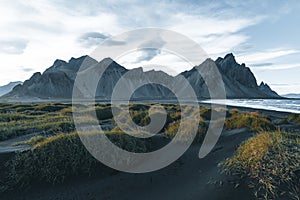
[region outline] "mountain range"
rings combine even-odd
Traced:
[[[126,84],[128,88],[133,90],[133,84],[152,78],[162,80],[171,85],[179,82],[183,75],[193,88],[198,99],[203,99],[210,98],[208,90],[203,78],[199,74],[197,70],[208,69],[211,64],[215,64],[220,72],[225,86],[227,98],[282,98],[264,82],[258,85],[255,77],[249,68],[242,64],[237,63],[233,54],[228,54],[223,58],[218,58],[217,60],[207,59],[202,63],[188,71],[185,71],[176,76],[171,76],[164,72],[160,71],[145,71],[141,68],[137,68],[129,70],[109,58],[105,58],[99,62],[88,56],[84,56],[77,58],[71,58],[68,62],[61,60],[56,60],[51,67],[47,69],[42,73],[38,72],[33,74],[31,78],[13,88],[14,89],[3,97],[6,98],[39,98],[44,99],[71,98],[73,89],[74,81],[78,72],[82,75],[89,74],[95,75],[94,80],[97,74],[103,73],[96,90],[96,97],[99,99],[109,100],[116,84],[121,77],[130,72],[130,76],[126,76]],[[149,83],[136,90],[131,97],[133,99],[167,99],[175,97],[173,93],[167,88],[157,84],[153,84]],[[208,70],[206,72],[210,77],[214,77],[214,73]],[[107,64],[108,66],[105,71],[101,71]],[[186,86],[182,85],[180,89],[185,90]],[[84,61],[84,67],[80,67]],[[94,79],[91,77],[85,77],[88,79]],[[84,98],[84,96],[79,96],[79,98]]]

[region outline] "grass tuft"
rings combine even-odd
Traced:
[[[235,112],[231,112],[231,117],[226,119],[225,121],[225,125],[226,129],[232,129],[246,127],[250,128],[253,131],[260,131],[267,130],[265,131],[275,130],[276,128],[270,120],[266,117],[262,115],[261,115],[257,112],[243,113]]]
[[[190,127],[189,124],[183,124],[182,123],[179,119],[178,121],[173,122],[169,124],[164,133],[166,135],[171,137],[171,138],[175,137],[175,136],[177,133],[181,124],[184,127],[188,130],[182,130],[186,133],[188,134],[182,136],[184,137],[179,140],[185,141],[189,135],[188,133],[189,133],[193,130],[189,130]],[[207,123],[206,123],[202,120],[200,120],[196,136],[194,140],[194,142],[201,143],[203,140],[206,134],[208,127]]]
[[[300,169],[300,150],[299,135],[298,135],[276,131],[277,132],[263,132],[258,134],[241,145],[234,156],[224,161],[221,165],[223,166],[224,172],[230,175],[235,175],[241,177],[246,177],[250,183],[248,184],[255,188],[254,193],[257,198],[272,199],[277,198],[281,199],[282,198],[299,199],[300,185],[300,179],[299,175]]]
[[[28,145],[36,145],[36,144],[41,142],[45,140],[45,138],[43,136],[39,135],[37,136],[35,136],[29,139],[29,140],[18,142],[13,144],[13,146]]]
[[[3,182],[5,184],[0,186],[4,190],[9,190],[19,188],[27,188],[35,182],[44,182],[54,184],[63,182],[68,178],[80,175],[90,175],[100,170],[100,171],[105,167],[93,157],[90,154],[82,143],[77,133],[73,133],[69,134],[61,134],[51,137],[43,139],[39,137],[26,142],[35,144],[29,151],[19,152],[11,159],[6,164],[6,175]],[[146,146],[142,140],[120,133],[110,132],[106,134],[111,141],[123,149],[134,152],[146,152]],[[86,132],[85,136],[97,139],[98,133],[92,133]],[[102,152],[106,156],[110,156],[111,160],[119,161],[114,158],[112,152]]]

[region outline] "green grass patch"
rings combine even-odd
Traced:
[[[289,124],[289,120],[288,122],[287,118],[283,118],[279,120],[277,120],[279,121],[275,123],[278,125],[280,125]]]
[[[142,110],[140,111],[132,111],[130,112],[131,118],[133,122],[140,126],[145,126],[149,124],[150,123],[150,119],[149,115],[147,111],[142,111]]]
[[[82,143],[77,133],[73,133],[69,134],[61,134],[47,138],[36,138],[26,142],[31,143],[35,145],[28,151],[17,153],[13,158],[6,163],[6,171],[4,179],[3,177],[1,187],[2,191],[19,188],[26,188],[35,182],[44,182],[54,184],[63,182],[68,178],[80,175],[90,175],[100,170],[100,171],[105,167],[101,164],[93,157],[91,156]],[[133,152],[146,152],[146,146],[143,140],[131,137],[125,134],[110,132],[106,134],[112,142],[124,149]],[[113,160],[119,161],[113,157],[113,152],[103,152]],[[97,138],[97,133],[86,133],[86,136]]]
[[[183,134],[182,138],[178,138],[180,139],[178,140],[185,141],[188,139],[192,139],[188,137],[191,137],[189,133],[194,130],[190,130],[191,128],[188,121],[187,124],[182,124],[183,123],[179,120],[169,124],[164,132],[164,134],[171,137],[171,138],[175,137],[178,132],[179,128],[181,124],[186,128],[187,129],[182,131],[187,134]],[[201,143],[203,140],[206,134],[208,128],[208,124],[206,123],[202,120],[200,120],[196,136],[194,139],[194,142],[199,143]]]
[[[294,124],[299,125],[300,125],[300,114],[296,114],[295,113],[291,114],[289,117],[288,115],[287,121]]]
[[[256,112],[245,113],[233,112],[231,116],[225,120],[225,125],[226,129],[230,129],[229,130],[237,128],[247,127],[253,131],[260,131],[267,130],[267,131],[271,130],[275,130],[276,128],[273,124],[266,116],[260,115],[260,114]]]
[[[205,107],[207,106],[203,107],[200,107],[200,116],[206,120],[210,120],[211,118],[211,113],[212,111],[210,107]]]
[[[46,104],[41,104],[39,105],[34,109],[38,111],[52,112],[56,112],[61,110],[67,107],[68,106],[62,105]]]
[[[3,104],[0,108],[0,140],[4,140],[12,138],[19,136],[37,132],[42,132],[45,134],[55,134],[59,132],[64,132],[66,133],[71,132],[75,129],[72,117],[72,112],[71,108],[69,104],[57,104],[43,103],[41,104]]]
[[[300,165],[299,161],[300,159],[300,136],[295,134],[285,133],[277,131],[278,132],[262,132],[240,145],[236,153],[233,157],[226,160],[221,164],[224,168],[224,172],[230,175],[234,175],[243,178],[247,178],[249,187],[254,188],[254,193],[257,198],[270,199],[276,198],[280,199],[284,197],[291,199],[299,199],[300,185],[300,179],[299,175]]]
[[[98,119],[99,120],[103,120],[112,119],[113,117],[112,111],[110,106],[106,106],[108,107],[96,107],[96,115]]]
[[[28,145],[34,145],[45,140],[45,138],[43,136],[39,135],[37,136],[35,136],[29,139],[29,140],[18,142],[13,144],[13,146]]]
[[[148,111],[150,108],[150,106],[145,104],[132,104],[129,106],[129,110],[134,111]]]
[[[281,119],[276,123],[279,125],[289,124],[300,125],[300,114],[292,113],[294,114],[291,114],[287,117]]]
[[[113,117],[112,110],[110,106],[101,105],[99,106],[95,106],[93,109],[92,107],[84,108],[79,109],[77,112],[82,114],[83,116],[87,116],[87,115],[91,116],[95,113],[98,120],[105,120],[112,119]],[[66,110],[62,110],[62,113],[66,112],[64,111]]]
[[[25,120],[29,120],[33,119],[33,117],[22,114],[16,113],[6,113],[4,114],[0,114],[0,122],[7,122],[16,121]]]

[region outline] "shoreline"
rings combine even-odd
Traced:
[[[208,106],[211,104],[224,107],[242,109],[240,110],[250,109],[266,111],[272,111],[284,113],[293,113],[300,114],[300,109],[298,110],[288,109],[276,107],[272,108],[260,108],[263,106],[258,104],[256,108],[255,105],[251,106],[239,105],[232,105],[227,103],[209,102],[203,102],[206,101],[210,101],[210,99],[202,99],[204,100],[200,100],[197,102],[192,102],[187,100],[182,102],[184,104],[197,104],[200,106]],[[97,103],[102,104],[111,104],[111,101],[109,100],[96,99],[96,101],[83,99],[74,99],[76,100],[68,99],[40,99],[16,100],[9,100],[1,99],[0,97],[0,103],[16,103],[25,104],[30,103],[34,104],[45,103],[62,103],[71,104],[73,103],[78,104],[82,103],[85,104]],[[154,100],[134,100],[130,101],[130,103],[135,104],[142,104],[146,103],[149,104],[154,103],[169,104],[178,104],[178,100],[158,100],[152,99]],[[216,101],[225,101],[230,100],[228,101],[234,100],[238,101],[257,100],[259,101],[264,100],[274,100],[287,101],[291,101],[295,100],[296,101],[300,100],[300,99],[290,98],[274,99],[268,98],[260,99],[250,98],[248,99],[243,98],[239,99],[216,99]],[[126,104],[129,102],[120,100],[119,101],[115,101],[114,103],[121,104]]]

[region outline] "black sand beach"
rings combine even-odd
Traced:
[[[200,148],[200,144],[193,144],[183,156],[178,160],[165,168],[154,172],[143,174],[132,174],[108,170],[108,174],[97,174],[91,177],[75,177],[71,180],[69,180],[62,184],[53,185],[47,184],[40,184],[34,185],[28,190],[23,190],[7,192],[1,196],[2,199],[101,199],[105,200],[126,199],[179,199],[177,200],[187,199],[254,199],[253,194],[246,184],[242,182],[238,184],[234,177],[231,177],[221,173],[221,168],[217,165],[227,158],[232,156],[237,148],[241,143],[255,134],[248,128],[241,128],[232,130],[223,130],[222,134],[217,144],[212,151],[203,159],[198,159],[198,153]],[[274,121],[282,119],[290,115],[290,113],[244,108],[237,108],[243,112],[259,112]],[[282,127],[278,126],[278,128],[295,132],[299,131],[300,126],[292,126],[282,125]],[[8,154],[1,152],[1,163],[8,158]]]

